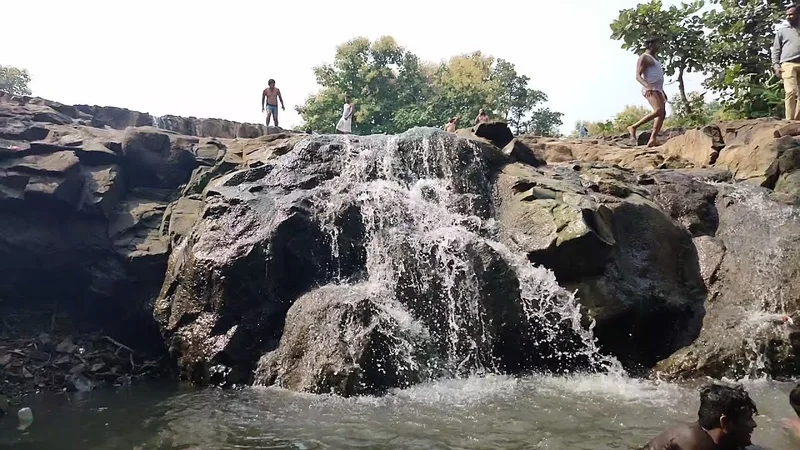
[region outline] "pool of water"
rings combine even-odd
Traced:
[[[628,449],[640,446],[674,422],[695,420],[699,401],[696,386],[652,382],[608,375],[568,377],[530,377],[518,379],[499,376],[437,382],[394,392],[383,397],[342,398],[301,394],[270,388],[249,388],[241,390],[198,389],[159,384],[81,394],[46,395],[28,399],[36,420],[28,430],[18,431],[16,416],[0,418],[0,448],[38,449],[312,449]],[[792,384],[766,381],[744,382],[761,411],[753,441],[767,449],[799,448],[780,427],[781,419],[794,415],[787,401]]]

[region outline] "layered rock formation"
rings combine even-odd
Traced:
[[[124,130],[129,127],[141,127],[150,126],[184,135],[227,139],[244,138],[254,138],[270,134],[279,134],[285,130],[260,124],[242,123],[221,119],[208,119],[170,115],[158,116],[117,107],[90,105],[66,105],[37,97],[15,96],[0,91],[0,103],[5,103],[6,114],[12,114],[21,120],[30,120],[34,122],[66,125],[73,124],[89,126],[102,129]],[[16,111],[9,111],[12,105],[19,107]]]
[[[245,163],[251,150],[280,149],[282,141],[294,139],[285,133],[248,140],[235,140],[186,136],[150,127],[153,119],[148,115],[122,109],[63,105],[41,99],[2,95],[0,99],[0,268],[0,296],[7,305],[60,304],[59,309],[69,310],[105,323],[108,329],[131,332],[133,340],[148,330],[157,338],[156,328],[151,320],[152,304],[163,280],[172,241],[192,227],[202,202],[191,195],[200,191],[209,177]]]
[[[666,378],[728,377],[759,376],[766,374],[779,377],[796,375],[799,370],[797,352],[800,345],[800,328],[786,325],[782,315],[798,316],[800,308],[799,284],[800,214],[799,174],[800,128],[795,124],[769,119],[728,123],[688,131],[655,150],[635,148],[588,140],[564,142],[522,136],[550,163],[575,159],[596,161],[642,172],[637,178],[655,202],[692,236],[707,293],[701,332],[692,343],[656,365],[654,375]],[[597,295],[579,287],[578,297],[589,299]],[[598,321],[598,336],[603,343],[602,321]]]
[[[800,344],[800,333],[780,318],[798,311],[800,168],[800,126],[763,119],[681,132],[659,149],[635,147],[616,141],[569,141],[512,135],[503,124],[487,124],[453,135],[425,128],[390,137],[307,136],[228,122],[152,116],[122,109],[64,105],[35,98],[0,98],[0,298],[22,306],[59,301],[76,314],[90,317],[132,338],[146,334],[163,339],[182,377],[199,383],[276,385],[303,391],[347,395],[379,392],[435,378],[493,372],[604,370],[614,366],[611,354],[635,371],[652,369],[664,377],[736,376],[765,373],[777,376],[798,373],[795,345]]]

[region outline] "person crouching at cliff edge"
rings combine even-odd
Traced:
[[[487,113],[485,112],[483,108],[480,108],[479,112],[474,121],[474,124],[487,123],[489,122],[489,117]]]
[[[449,132],[450,133],[455,133],[457,129],[459,120],[459,116],[455,116],[451,118],[450,118],[448,122],[445,127],[445,131]]]
[[[653,147],[658,145],[656,138],[660,132],[666,116],[666,103],[667,99],[664,89],[664,70],[662,64],[656,57],[660,49],[660,39],[653,37],[645,41],[645,51],[638,59],[636,70],[636,79],[642,86],[642,93],[651,105],[653,112],[645,116],[638,122],[628,128],[632,141],[637,142],[636,130],[650,121],[654,121],[652,132],[647,147]]]
[[[266,124],[268,127],[272,116],[275,128],[279,126],[278,119],[278,102],[280,99],[281,109],[285,111],[284,101],[283,100],[280,89],[276,88],[274,79],[270,79],[268,82],[268,87],[262,93],[261,106],[262,104],[262,112],[266,112]]]
[[[642,450],[739,450],[752,445],[751,436],[757,425],[753,418],[758,412],[755,404],[746,391],[741,385],[731,386],[719,384],[709,384],[700,390],[700,406],[698,412],[698,422],[679,425],[666,431],[648,443]]]

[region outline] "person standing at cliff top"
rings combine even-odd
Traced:
[[[798,6],[792,6],[786,10],[786,18],[789,26],[777,31],[771,52],[772,62],[776,75],[783,80],[785,93],[785,112],[787,120],[800,120],[800,112],[797,107],[798,97],[800,93],[800,88],[798,84],[798,76],[800,72],[800,20],[798,16]]]
[[[654,121],[652,132],[647,147],[653,147],[658,145],[656,138],[660,132],[666,116],[666,105],[667,97],[664,91],[664,82],[665,76],[662,64],[656,57],[660,49],[660,38],[650,37],[645,42],[645,52],[638,58],[636,69],[636,79],[642,86],[642,94],[649,102],[653,112],[645,116],[638,122],[627,128],[634,143],[637,139],[636,133],[637,129],[650,121]]]
[[[278,119],[278,102],[280,99],[281,109],[285,111],[284,101],[283,100],[280,89],[276,88],[274,79],[270,79],[268,82],[268,87],[262,93],[261,106],[262,104],[262,112],[266,112],[266,124],[268,127],[272,116],[275,128],[279,126]]]
[[[336,127],[337,132],[343,134],[351,134],[352,130],[352,125],[354,113],[354,105],[350,96],[346,96],[344,105],[342,115],[337,124]]]
[[[486,113],[483,108],[481,108],[474,122],[476,124],[482,123],[486,123],[489,121],[489,117]]]
[[[668,430],[649,442],[642,450],[739,450],[752,445],[751,436],[757,425],[753,418],[758,412],[755,404],[743,386],[728,386],[720,384],[709,384],[700,390],[700,406],[698,412],[698,421],[691,424],[682,424]]]
[[[456,116],[449,119],[449,120],[445,127],[445,131],[449,132],[450,133],[455,133],[457,129],[458,125],[459,118],[460,117]]]

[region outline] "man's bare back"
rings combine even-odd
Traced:
[[[714,450],[719,449],[713,440],[706,431],[702,429],[697,422],[692,424],[684,424],[676,426],[666,431],[648,443],[642,450]]]

